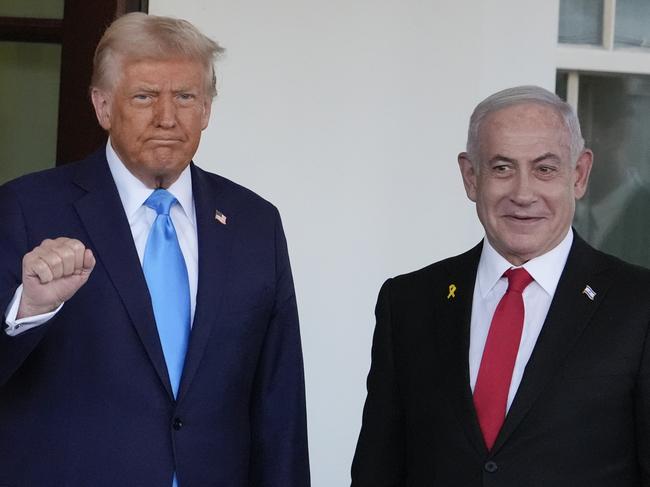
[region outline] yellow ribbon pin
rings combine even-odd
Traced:
[[[455,298],[455,292],[457,288],[456,288],[455,284],[450,284],[449,287],[449,293],[446,299]]]

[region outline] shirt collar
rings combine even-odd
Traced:
[[[527,262],[521,266],[525,268],[533,278],[549,296],[553,296],[566,262],[573,240],[573,231],[571,227],[562,241],[550,251]],[[503,275],[506,270],[515,267],[496,251],[487,238],[484,238],[483,246],[477,273],[477,281],[481,295],[484,299]]]
[[[120,198],[128,220],[131,222],[134,215],[142,206],[153,190],[149,188],[141,181],[131,173],[123,163],[113,148],[109,137],[106,147],[106,157],[110,171],[117,187]],[[167,189],[177,200],[183,211],[192,224],[195,224],[192,189],[191,169],[188,165],[182,172],[176,181]]]

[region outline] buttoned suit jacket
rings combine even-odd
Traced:
[[[249,190],[191,165],[198,238],[198,285],[196,309],[177,400],[173,397],[144,276],[126,217],[102,148],[84,161],[20,178],[0,187],[0,309],[5,309],[21,280],[21,257],[45,239],[63,236],[79,239],[93,251],[98,263],[86,283],[48,323],[11,338],[0,331],[0,487],[170,486],[175,471],[181,487],[309,486],[302,358],[295,296],[284,234],[276,208]],[[216,209],[227,216],[227,225],[215,220]]]
[[[492,450],[488,452],[484,443],[473,404],[469,376],[469,335],[474,284],[482,245],[463,254],[387,281],[381,289],[376,310],[377,319],[363,422],[352,468],[352,487],[565,487],[650,487],[650,271],[623,262],[593,249],[576,235],[542,329],[509,412]],[[583,289],[589,285],[596,294],[592,301]]]

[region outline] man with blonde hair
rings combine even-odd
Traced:
[[[98,121],[110,136],[106,145],[83,161],[24,177],[0,187],[0,302],[5,324],[0,332],[0,485],[52,487],[149,486],[234,486],[305,487],[309,485],[303,369],[296,303],[285,238],[277,208],[253,193],[223,178],[199,169],[192,161],[209,118],[215,90],[214,60],[223,49],[184,20],[134,13],[114,21],[97,45],[90,93]]]
[[[570,106],[544,88],[521,86],[497,92],[480,103],[471,115],[467,149],[457,157],[467,197],[474,203],[486,236],[480,244],[462,254],[387,281],[380,292],[363,423],[352,468],[352,487],[649,487],[650,479],[650,272],[593,249],[570,228],[577,201],[586,192],[593,154],[584,145],[577,117]]]

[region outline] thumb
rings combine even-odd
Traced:
[[[92,251],[87,248],[84,252],[82,274],[89,276],[96,264],[96,260]]]

